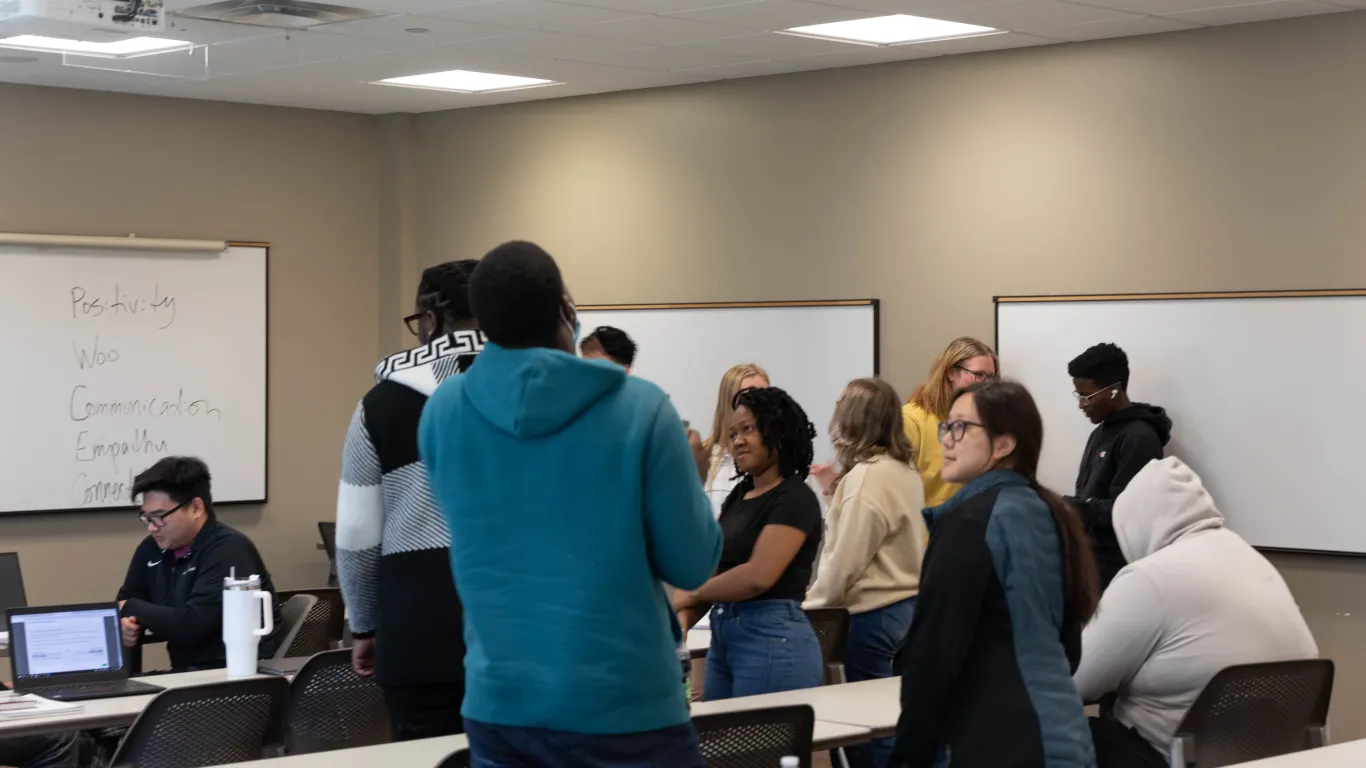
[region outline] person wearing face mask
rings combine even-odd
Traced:
[[[376,382],[356,408],[345,440],[337,508],[337,570],[353,636],[353,666],[359,675],[375,677],[383,691],[394,741],[462,733],[460,713],[464,692],[462,608],[450,573],[449,533],[432,497],[427,470],[417,453],[418,422],[430,395],[444,379],[467,372],[485,345],[469,305],[468,288],[477,260],[461,260],[430,267],[421,274],[414,313],[404,319],[409,331],[417,338],[418,346],[386,357],[375,369]]]
[[[901,710],[891,768],[929,768],[946,753],[955,768],[1095,768],[1090,729],[1072,676],[1081,658],[1081,629],[1095,613],[1099,595],[1095,564],[1080,516],[1062,498],[1039,484],[1035,475],[1042,446],[1042,420],[1029,392],[1016,382],[988,381],[969,386],[952,399],[947,419],[939,425],[946,480],[965,485],[948,503],[925,510],[931,538],[923,564],[915,618],[896,665],[902,677]]]
[[[942,478],[942,460],[937,427],[947,416],[954,393],[974,383],[994,379],[998,374],[999,365],[995,353],[988,345],[972,337],[960,337],[952,342],[935,360],[926,381],[914,390],[902,412],[907,436],[911,444],[914,464],[919,471],[925,488],[926,503],[933,507],[946,502],[961,486]]]
[[[1098,564],[1102,591],[1106,589],[1126,562],[1117,540],[1112,518],[1113,504],[1132,478],[1149,462],[1163,458],[1164,448],[1171,436],[1172,422],[1162,408],[1129,401],[1128,390],[1130,373],[1127,355],[1117,345],[1106,343],[1093,346],[1071,361],[1068,367],[1079,408],[1095,426],[1082,455],[1074,496],[1067,498],[1081,513],[1091,539]]]
[[[676,651],[683,637],[663,584],[694,590],[709,578],[721,555],[722,535],[700,486],[707,459],[698,434],[687,431],[665,392],[650,382],[629,375],[619,365],[575,357],[580,323],[555,259],[535,244],[514,241],[496,247],[481,260],[470,280],[469,303],[487,342],[475,366],[438,386],[423,410],[417,441],[449,532],[451,569],[464,606],[466,689],[463,713],[475,768],[515,765],[704,767],[697,735],[691,723]]]
[[[673,596],[683,626],[690,627],[712,607],[711,638],[703,690],[706,699],[714,700],[814,687],[821,684],[823,668],[819,642],[801,607],[820,543],[822,523],[819,502],[806,482],[813,455],[814,428],[801,408],[783,389],[754,387],[737,393],[729,433],[730,453],[744,478],[724,503],[719,522],[726,538],[717,575],[693,591],[681,590]]]

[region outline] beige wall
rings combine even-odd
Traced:
[[[220,507],[220,518],[253,537],[281,589],[317,586],[326,575],[326,557],[315,549],[318,520],[333,519],[342,439],[356,401],[369,382],[377,351],[378,209],[379,180],[373,117],[0,85],[0,231],[250,240],[271,242],[269,284],[269,504]],[[112,599],[142,532],[130,511],[0,517],[0,551],[19,550],[30,602],[35,604]],[[4,362],[6,375],[43,376],[14,360]]]
[[[921,379],[932,356],[955,334],[993,335],[993,294],[1366,287],[1366,215],[1366,92],[1359,85],[1366,63],[1366,14],[1340,15],[1184,33],[419,116],[416,125],[419,257],[423,263],[479,255],[502,239],[534,238],[556,254],[580,303],[878,297],[884,300],[883,371],[903,393]],[[1276,556],[1327,654],[1340,662],[1335,717],[1338,736],[1366,736],[1366,560]]]

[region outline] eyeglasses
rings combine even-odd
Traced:
[[[990,372],[973,370],[961,364],[954,365],[954,367],[972,376],[974,380],[978,382],[995,379],[997,374]]]
[[[960,442],[964,437],[968,427],[977,427],[985,429],[984,425],[979,423],[963,420],[958,420],[950,422],[941,422],[938,427],[938,437],[942,443],[946,436],[952,435],[954,442]]]
[[[1072,394],[1082,406],[1088,405],[1092,399],[1097,397],[1120,386],[1120,381],[1113,384],[1102,388],[1095,392],[1088,395],[1083,395],[1075,390]]]
[[[415,336],[420,336],[420,322],[424,313],[416,313],[407,316],[402,320],[410,333]]]
[[[186,503],[182,503],[171,509],[163,512],[139,514],[138,518],[144,526],[150,525],[158,529],[165,527],[165,518],[186,506]]]

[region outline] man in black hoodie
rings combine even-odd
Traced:
[[[1092,433],[1084,450],[1076,483],[1076,494],[1068,499],[1080,510],[1092,540],[1103,590],[1126,564],[1112,525],[1113,502],[1136,474],[1150,461],[1164,457],[1164,447],[1170,439],[1172,424],[1162,408],[1130,401],[1127,391],[1130,372],[1127,357],[1122,349],[1110,342],[1091,347],[1069,363],[1068,371],[1072,378],[1079,407],[1092,423],[1099,425]]]

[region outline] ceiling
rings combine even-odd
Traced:
[[[62,55],[0,50],[0,80],[6,82],[367,113],[419,112],[821,69],[1010,48],[1193,29],[1201,27],[1366,9],[1364,0],[778,0],[326,0],[389,14],[292,33],[258,27],[177,18],[167,36],[204,44],[193,53],[161,54],[120,63],[159,71],[156,75],[63,65]],[[1010,30],[1008,34],[881,48],[773,34],[773,30],[893,13],[920,15]],[[556,80],[562,85],[499,93],[472,95],[372,85],[374,80],[451,69],[465,69]],[[204,4],[210,0],[166,0],[171,11]]]

